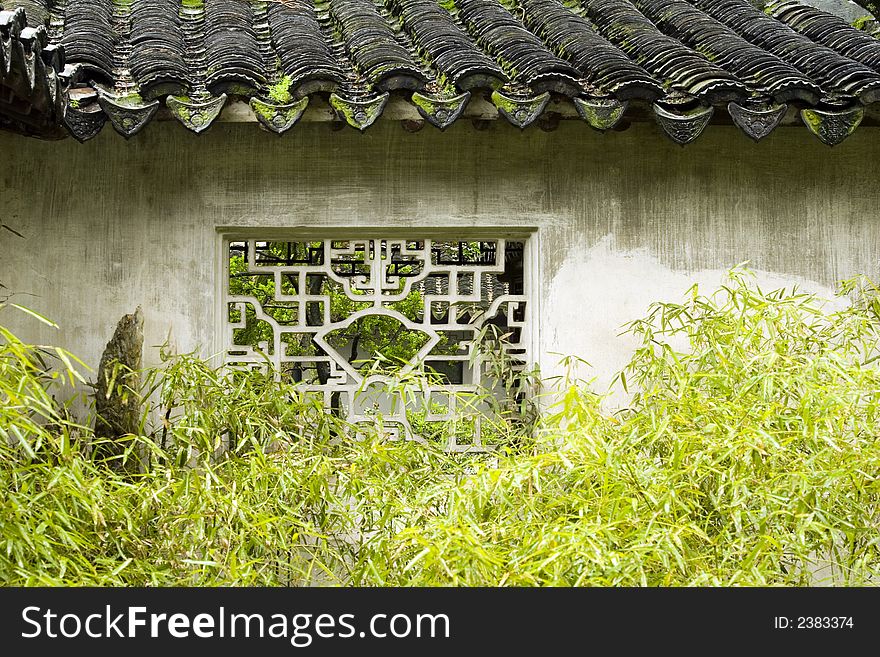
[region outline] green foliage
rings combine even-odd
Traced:
[[[846,584],[877,583],[878,569],[878,415],[877,331],[880,306],[874,285],[848,283],[844,291],[857,292],[854,304],[839,312],[824,312],[817,299],[791,290],[765,294],[737,272],[718,294],[705,298],[694,287],[686,304],[655,304],[648,317],[628,327],[642,342],[620,381],[636,393],[629,408],[615,417],[603,413],[597,397],[569,380],[538,435],[526,448],[512,451],[450,494],[451,504],[428,522],[410,525],[396,540],[406,543],[409,562],[391,562],[381,582],[398,584],[621,585],[725,585],[808,584],[824,577]]]
[[[291,102],[292,98],[290,91],[292,80],[290,76],[285,75],[278,80],[279,81],[272,85],[268,89],[270,99],[280,104],[286,104]]]
[[[875,17],[880,16],[880,4],[875,0],[854,0],[856,4],[857,4],[871,13]]]
[[[876,20],[869,15],[865,15],[858,18],[853,21],[852,24],[853,27],[859,30],[865,30],[870,23],[874,20]]]
[[[837,584],[877,583],[880,570],[877,523],[880,498],[880,382],[877,369],[880,296],[873,283],[857,279],[841,287],[850,302],[831,305],[796,290],[763,291],[737,270],[720,290],[708,296],[693,288],[683,303],[660,303],[626,329],[640,344],[618,382],[633,395],[626,410],[609,414],[601,398],[572,376],[555,383],[536,426],[522,420],[522,409],[498,403],[493,428],[503,447],[490,455],[445,453],[443,434],[475,421],[463,412],[425,443],[386,440],[382,425],[351,427],[290,386],[258,372],[222,372],[191,356],[176,357],[145,374],[144,406],[152,408],[123,458],[137,459],[137,471],[109,468],[91,457],[90,431],[54,399],[77,378],[70,355],[25,344],[3,329],[0,347],[0,579],[4,584],[191,585],[805,585],[827,577]],[[477,408],[475,401],[460,400],[459,408]]]

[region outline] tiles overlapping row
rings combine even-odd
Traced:
[[[689,48],[704,55],[718,66],[730,72],[752,89],[781,102],[798,99],[810,104],[815,104],[823,94],[821,88],[798,69],[775,55],[749,42],[727,26],[704,13],[685,0],[636,0],[635,6],[659,28],[668,34],[672,35]]]
[[[500,86],[507,79],[498,63],[480,48],[460,26],[449,12],[440,6],[436,0],[393,0],[390,7],[394,15],[400,19],[403,30],[408,34],[419,55],[443,77],[452,86],[464,91],[474,88]]]
[[[417,90],[423,88],[428,79],[414,55],[401,42],[389,22],[380,14],[376,4],[371,0],[336,0],[330,4],[330,15],[351,60],[360,74],[377,89],[383,91],[401,88]]]
[[[253,9],[251,4],[240,0],[211,0],[204,5],[204,38],[206,73],[205,85],[216,93],[235,83],[257,90],[267,84],[266,72],[267,68],[261,53],[253,20]]]
[[[113,3],[106,0],[68,0],[65,13],[64,34],[60,42],[64,47],[67,61],[79,63],[90,72],[95,74],[107,82],[112,82],[114,78],[113,63],[114,52],[121,38],[112,27],[111,22],[113,11]]]
[[[624,51],[627,55],[666,85],[674,87],[684,92],[711,102],[724,102],[744,97],[748,94],[747,87],[732,74],[686,46],[674,38],[663,33],[628,0],[591,0],[583,3],[586,14],[596,25],[601,34]]]
[[[280,74],[287,77],[293,89],[310,86],[326,91],[332,91],[339,87],[346,78],[345,70],[322,32],[312,0],[292,0],[283,4],[271,2],[268,8],[268,22],[272,38],[272,44],[280,61]]]
[[[130,67],[133,78],[138,82],[142,95],[150,98],[155,92],[185,94],[193,84],[187,64],[187,52],[177,0],[138,0],[131,7],[131,44]]]
[[[880,101],[880,72],[847,57],[828,47],[815,42],[781,22],[764,13],[743,0],[691,0],[694,6],[726,25],[752,43],[790,63],[806,74],[828,92],[855,96],[865,104]],[[853,33],[858,31],[850,28]]]
[[[880,41],[864,32],[854,29],[843,19],[800,3],[786,0],[781,2],[774,2],[769,7],[771,15],[813,41],[828,47],[849,58],[867,65],[875,70],[880,70]]]
[[[717,109],[727,110],[736,125],[756,140],[769,134],[793,106],[809,129],[827,144],[839,143],[859,125],[866,105],[880,102],[880,40],[837,17],[794,0],[772,0],[763,12],[749,0],[251,0],[0,0],[4,11],[0,31],[0,127],[55,137],[61,124],[79,140],[92,138],[107,121],[128,138],[144,127],[162,101],[185,126],[199,133],[211,124],[231,97],[247,100],[263,127],[280,133],[295,125],[314,93],[326,96],[341,120],[365,130],[382,112],[391,93],[409,99],[427,121],[445,129],[477,95],[496,104],[498,113],[522,128],[538,120],[552,98],[569,100],[592,127],[607,131],[623,118],[630,102],[649,104],[666,134],[681,144],[697,138]],[[54,74],[38,67],[26,49],[52,53]]]
[[[494,0],[456,0],[456,7],[460,19],[475,42],[498,61],[509,77],[539,93],[551,90],[570,95],[576,95],[578,72],[572,65],[549,50],[537,36],[533,34],[518,20],[500,4]]]
[[[585,83],[600,95],[612,95],[621,100],[641,99],[654,100],[663,95],[662,83],[653,77],[642,67],[630,59],[625,53],[598,34],[588,20],[564,7],[558,0],[524,0],[521,4],[526,25],[531,29],[555,52],[559,53],[574,65]]]

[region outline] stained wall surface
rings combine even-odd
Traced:
[[[443,133],[431,127],[409,134],[393,121],[381,121],[364,133],[317,123],[299,125],[279,139],[250,125],[224,123],[197,137],[173,122],[155,123],[127,143],[109,128],[89,143],[46,142],[0,134],[0,221],[22,235],[0,230],[0,293],[57,321],[59,329],[49,328],[8,307],[0,311],[0,321],[27,340],[63,345],[94,367],[120,316],[141,304],[145,313],[146,363],[158,361],[158,345],[169,338],[179,351],[199,350],[208,356],[218,347],[215,324],[219,228],[260,227],[292,231],[303,228],[454,229],[534,229],[538,243],[533,292],[538,333],[535,357],[546,375],[557,373],[561,355],[576,355],[590,361],[600,389],[627,359],[634,343],[618,334],[622,324],[643,314],[651,300],[678,300],[693,282],[715,287],[728,268],[747,260],[766,285],[794,284],[828,294],[837,280],[857,274],[880,275],[880,190],[875,166],[880,160],[880,128],[864,127],[842,145],[829,150],[803,128],[784,127],[756,145],[733,127],[710,126],[700,139],[683,149],[667,140],[653,124],[636,124],[624,132],[597,134],[582,122],[564,121],[556,131],[519,130],[499,120],[480,131],[461,121]]]

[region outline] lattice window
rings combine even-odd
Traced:
[[[225,362],[238,367],[273,367],[278,377],[298,382],[305,393],[320,395],[325,405],[353,423],[375,421],[378,416],[392,436],[423,440],[444,426],[449,450],[460,451],[485,448],[478,413],[470,424],[450,432],[447,425],[461,408],[461,399],[493,387],[484,361],[475,352],[475,340],[487,324],[494,324],[506,337],[502,348],[514,370],[526,363],[526,319],[525,240],[498,239],[400,239],[371,237],[350,239],[311,239],[299,241],[228,240],[225,306],[227,310]],[[415,370],[427,376],[415,378],[419,394],[389,395],[388,382]]]

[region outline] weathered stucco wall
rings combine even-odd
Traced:
[[[0,311],[0,321],[28,340],[64,345],[94,366],[120,315],[144,306],[148,363],[157,361],[157,346],[170,335],[178,350],[201,349],[207,356],[214,347],[216,227],[469,227],[508,226],[537,227],[540,244],[540,361],[545,373],[552,374],[561,354],[575,354],[591,361],[603,382],[625,361],[632,345],[616,335],[621,324],[642,314],[651,300],[679,298],[694,280],[715,286],[726,269],[748,259],[768,283],[795,283],[828,293],[836,280],[860,273],[878,276],[880,190],[873,164],[880,162],[880,128],[864,128],[834,150],[823,146],[803,128],[781,128],[759,145],[753,144],[732,127],[711,126],[697,142],[683,149],[664,138],[654,125],[639,124],[622,133],[597,134],[581,122],[564,122],[556,132],[520,131],[500,121],[481,132],[457,123],[444,134],[430,127],[411,135],[392,122],[381,122],[361,135],[348,128],[335,132],[326,124],[302,124],[280,139],[251,125],[219,124],[198,138],[174,123],[155,123],[128,143],[108,128],[91,143],[48,143],[0,134],[0,220],[24,236],[0,229],[0,280],[19,302],[58,321],[60,330],[49,329],[9,308]]]

